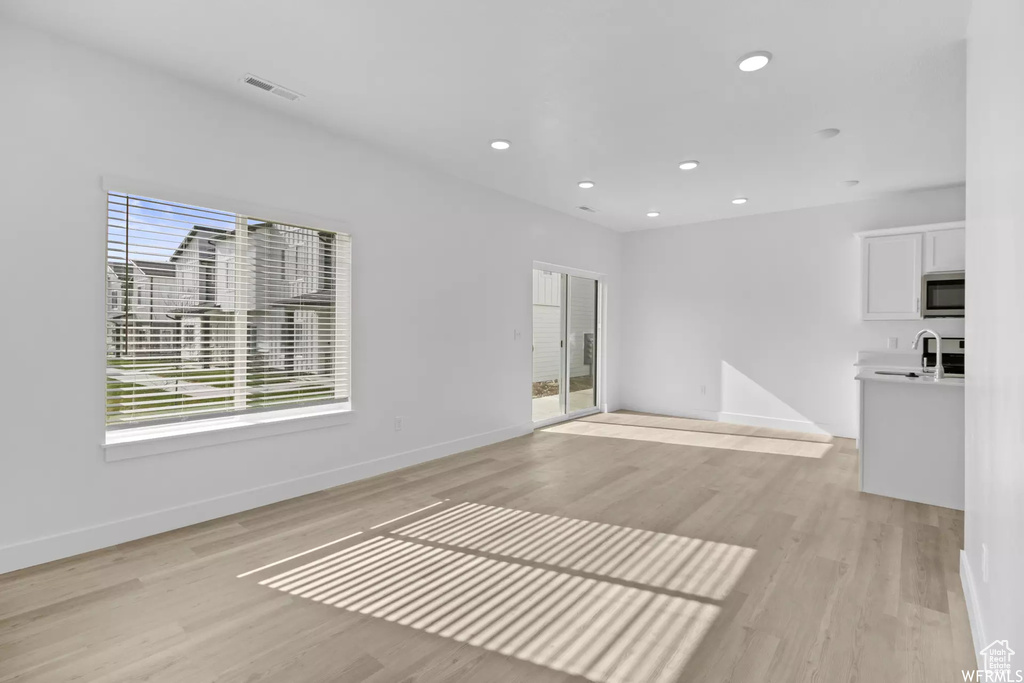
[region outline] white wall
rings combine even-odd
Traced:
[[[971,273],[967,291],[968,318],[967,333],[971,349],[966,390],[966,482],[965,546],[968,569],[963,575],[976,643],[980,648],[997,639],[1006,639],[1017,652],[1015,669],[1024,655],[1024,493],[1024,370],[1019,362],[1024,336],[1024,99],[1024,80],[1020,72],[1020,49],[1024,42],[1024,4],[1019,0],[973,0],[968,43],[967,266]],[[988,548],[988,578],[984,575],[983,544]]]
[[[0,187],[5,249],[0,273],[5,299],[3,346],[5,400],[2,412],[3,473],[0,477],[0,571],[78,552],[314,490],[521,433],[530,428],[532,265],[535,259],[608,275],[610,358],[614,358],[619,272],[619,237],[612,232],[425,169],[358,142],[346,140],[158,73],[11,24],[0,25],[0,76],[9,94],[0,110]],[[104,173],[345,221],[352,227],[354,262],[354,419],[349,425],[114,463],[103,460],[105,197],[99,182]],[[607,395],[614,405],[616,373],[614,362],[607,369]],[[393,431],[393,417],[404,416],[403,432]]]
[[[887,336],[899,336],[899,350],[908,350],[915,334],[923,322],[860,321],[860,251],[855,231],[959,220],[964,219],[964,188],[958,187],[889,196],[879,199],[626,234],[624,243],[623,268],[621,390],[619,397],[624,408],[661,413],[701,417],[855,436],[857,429],[857,394],[853,365],[858,350],[885,349]],[[926,323],[941,334],[963,336],[963,320],[931,320]]]

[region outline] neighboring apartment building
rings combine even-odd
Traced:
[[[169,355],[183,362],[196,362],[207,367],[229,366],[234,358],[236,312],[246,314],[246,341],[250,362],[269,368],[324,375],[332,371],[332,325],[334,313],[334,239],[330,235],[303,228],[266,223],[249,224],[244,253],[240,253],[236,232],[201,226],[193,228],[166,262],[129,261],[127,270],[124,264],[108,263],[108,347],[116,356],[123,342],[123,320],[128,319],[129,345],[134,355]],[[244,268],[245,278],[236,277]]]
[[[135,355],[158,356],[175,356],[178,348],[178,322],[172,311],[177,303],[178,280],[175,266],[165,261],[133,260],[126,262],[110,262],[107,268],[107,352],[117,356],[125,355],[130,348]]]

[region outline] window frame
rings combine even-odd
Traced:
[[[347,286],[336,286],[339,311],[342,296],[348,296],[348,354],[342,361],[348,364],[348,400],[293,406],[262,411],[218,414],[205,418],[108,429],[104,408],[102,421],[104,438],[101,444],[105,460],[109,462],[259,438],[272,435],[348,424],[353,413],[353,379],[352,375],[353,341],[352,337],[353,305],[352,297],[353,283],[352,253],[354,236],[348,223],[337,219],[260,204],[255,202],[162,185],[154,182],[108,175],[102,175],[101,180],[103,211],[103,224],[107,226],[108,192],[156,198],[167,201],[204,207],[245,216],[255,216],[262,220],[343,234],[349,238],[350,264]],[[107,230],[103,232],[104,258],[102,299],[104,308],[108,305],[107,264]],[[106,383],[106,346],[104,342],[104,352],[101,385]],[[334,333],[337,341],[341,324]]]

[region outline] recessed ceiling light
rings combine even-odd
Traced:
[[[739,205],[747,203],[747,198],[743,197],[739,197],[732,200],[731,199],[732,204],[737,205]]]
[[[579,181],[578,186],[582,189],[590,189],[594,187],[595,183],[589,180]]]
[[[741,57],[738,63],[738,67],[741,71],[748,72],[758,71],[768,65],[772,58],[771,53],[766,51],[757,51],[745,55]]]
[[[661,213],[657,211],[650,211],[646,213],[646,217],[653,218],[658,217]]]
[[[506,140],[500,139],[496,139],[491,142],[490,145],[493,149],[498,150],[506,150],[510,148],[510,142]]]
[[[841,186],[850,188],[854,187],[858,185],[860,181],[858,180],[846,180],[839,183]]]
[[[840,134],[840,130],[836,128],[828,128],[817,131],[814,135],[820,139],[824,140],[833,138]]]
[[[687,160],[679,164],[679,168],[682,170],[693,170],[699,166],[699,161],[695,160]]]

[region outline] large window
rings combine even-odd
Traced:
[[[106,320],[106,422],[109,428],[216,417],[241,412],[290,408],[317,403],[346,402],[349,398],[350,304],[350,238],[344,234],[122,193],[108,193],[108,224]]]

